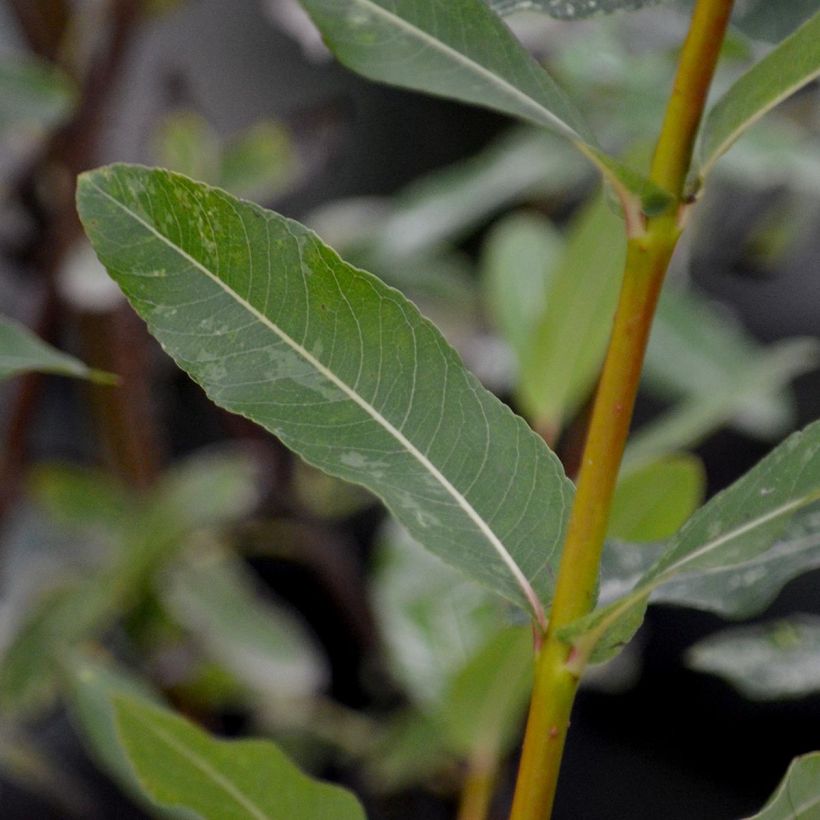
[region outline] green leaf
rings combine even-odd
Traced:
[[[0,60],[0,139],[4,145],[8,142],[17,143],[41,136],[50,128],[56,125],[68,115],[75,99],[75,91],[68,78],[54,67],[27,55],[16,55]]]
[[[647,180],[606,155],[596,146],[594,137],[568,97],[518,41],[497,15],[481,0],[454,0],[434,6],[424,0],[301,0],[331,50],[342,63],[370,79],[487,107],[554,131],[576,144],[617,186],[641,197],[647,210],[665,206],[672,199]]]
[[[778,0],[777,4],[768,0],[747,0],[743,4],[739,4],[731,22],[743,32],[750,37],[776,43],[788,36],[791,32],[817,11],[817,0]]]
[[[538,437],[468,373],[434,327],[400,295],[370,275],[345,263],[310,231],[295,222],[166,171],[114,165],[80,177],[78,196],[79,212],[98,256],[164,347],[218,405],[252,418],[315,466],[374,491],[419,541],[470,576],[539,614],[539,596],[548,601],[572,490],[559,462]]]
[[[764,808],[748,820],[816,820],[820,814],[820,752],[813,752],[794,759],[781,783]]]
[[[705,475],[702,463],[696,457],[688,455],[676,455],[653,462],[621,476],[614,496],[608,531],[609,537],[637,542],[654,541],[669,537],[686,521],[702,502],[705,489]]]
[[[305,698],[317,693],[326,676],[319,656],[304,627],[282,607],[264,599],[260,591],[255,588],[253,576],[237,561],[213,552],[203,555],[200,549],[194,557],[176,567],[163,587],[163,599],[175,619],[194,635],[210,657],[232,673],[236,679],[268,699]]]
[[[154,137],[154,153],[159,164],[182,174],[214,184],[218,184],[220,180],[219,169],[221,149],[219,137],[204,117],[192,111],[178,110],[167,115],[160,124]]]
[[[483,761],[498,760],[517,739],[532,686],[533,664],[532,630],[528,628],[516,627],[504,630],[491,638],[458,673],[449,686],[440,711],[449,748],[463,758],[477,758]]]
[[[29,372],[41,372],[88,379],[105,384],[113,384],[117,382],[116,376],[91,369],[78,360],[46,344],[24,326],[6,317],[0,316],[0,380]]]
[[[484,300],[488,314],[520,362],[528,355],[534,330],[545,311],[549,277],[563,246],[562,237],[549,219],[534,213],[517,212],[499,221],[487,234],[482,255],[481,272]]]
[[[263,121],[253,125],[230,140],[223,149],[219,185],[239,197],[257,200],[267,199],[280,192],[292,181],[296,168],[296,157],[290,136],[280,124],[270,121]]]
[[[774,421],[776,426],[782,424],[781,408],[776,399],[770,404],[767,399],[783,389],[796,376],[814,368],[818,361],[820,346],[815,338],[796,338],[783,340],[766,348],[763,353],[740,366],[710,392],[698,391],[637,431],[630,441],[624,459],[624,464],[631,468],[669,453],[690,448],[698,444],[712,432],[725,424],[733,422],[741,415],[741,424],[748,431],[750,427],[763,433]],[[767,418],[764,414],[772,410],[776,414]]]
[[[342,788],[321,782],[303,774],[272,742],[257,740],[218,740],[172,712],[133,699],[115,697],[114,706],[120,740],[143,790],[158,806],[184,809],[205,820],[319,820],[327,817],[336,820],[364,820],[364,812],[354,796]]]
[[[781,700],[802,697],[820,691],[820,616],[798,616],[770,623],[723,630],[697,643],[687,651],[686,660],[690,668],[724,678],[746,697],[755,700]]]
[[[794,409],[790,394],[783,389],[785,382],[804,369],[815,365],[819,351],[812,351],[812,343],[786,341],[784,349],[777,346],[768,349],[757,343],[725,309],[695,291],[667,288],[662,295],[653,325],[642,376],[642,385],[665,401],[690,400],[686,405],[671,412],[693,414],[703,405],[715,409],[709,423],[726,422],[745,433],[763,438],[782,435],[794,428]],[[773,375],[756,379],[756,373]]]
[[[574,223],[564,252],[551,274],[545,309],[535,330],[523,362],[519,390],[525,413],[536,422],[538,428],[556,431],[573,416],[593,388],[606,350],[623,270],[626,244],[622,223],[600,196],[583,210]]]
[[[404,529],[389,521],[380,534],[378,560],[373,582],[375,611],[385,642],[385,647],[392,674],[404,686],[413,703],[428,711],[435,711],[452,679],[497,630],[503,615],[496,599],[483,589],[470,582],[413,541]]]
[[[701,179],[707,176],[713,166],[743,132],[779,103],[815,78],[820,74],[820,12],[817,13],[783,41],[762,60],[737,80],[709,111],[705,119],[698,151],[700,168],[698,172]]]
[[[544,13],[555,18],[569,20],[578,19],[621,11],[632,11],[661,2],[663,0],[488,0],[489,6],[499,14],[506,15],[520,11],[531,11]]]
[[[748,615],[763,608],[782,584],[782,576],[757,567],[748,575],[746,563],[760,558],[783,538],[788,542],[795,538],[790,523],[804,534],[803,550],[817,548],[820,525],[817,502],[820,498],[820,421],[791,436],[736,483],[716,496],[697,512],[665,546],[660,557],[638,580],[630,592],[614,602],[599,608],[567,629],[564,636],[580,646],[583,653],[597,659],[607,657],[630,637],[639,624],[649,596],[664,585],[677,582],[679,594],[694,579],[695,588],[711,597],[713,607],[726,614]],[[679,595],[676,603],[689,604],[684,595]]]

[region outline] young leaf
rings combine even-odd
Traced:
[[[764,572],[744,577],[742,565],[761,556],[786,533],[790,537],[789,522],[806,529],[807,542],[816,546],[820,525],[815,503],[820,499],[820,421],[791,436],[736,483],[715,497],[697,512],[667,544],[660,558],[642,576],[629,593],[615,602],[598,609],[566,630],[566,636],[596,658],[605,658],[629,638],[639,623],[650,594],[664,585],[691,576],[704,585],[728,615],[740,610],[748,616],[750,606],[759,611],[771,598],[772,587],[779,590],[777,574],[769,578]],[[737,577],[716,588],[714,579],[725,580]],[[741,570],[734,576],[726,571],[731,567]]]
[[[802,756],[793,760],[784,778],[764,808],[748,820],[815,820],[820,814],[820,752],[814,752]]]
[[[697,643],[688,650],[686,656],[687,664],[694,669],[724,678],[746,697],[755,700],[779,700],[802,697],[820,691],[820,617],[802,616],[765,624],[723,630]]]
[[[580,19],[596,15],[628,10],[637,10],[647,6],[657,4],[663,0],[487,0],[491,8],[495,10],[498,14],[505,15],[520,11],[530,11],[541,12],[555,18],[569,20]]]
[[[623,269],[626,244],[622,222],[606,204],[603,196],[599,196],[576,219],[564,252],[551,274],[545,309],[535,329],[523,361],[519,389],[526,414],[536,422],[538,428],[557,431],[578,409],[594,386],[608,342]]]
[[[0,380],[33,371],[89,379],[98,383],[111,384],[116,383],[117,378],[113,375],[93,370],[78,360],[52,347],[41,340],[26,327],[6,317],[0,316]]]
[[[621,476],[614,496],[608,534],[612,538],[641,542],[654,541],[670,537],[690,516],[702,502],[705,489],[705,475],[702,463],[696,457],[682,454],[662,459]]]
[[[698,152],[700,168],[699,175],[701,179],[707,176],[713,166],[743,132],[774,107],[820,74],[820,11],[782,42],[762,60],[736,81],[707,114],[704,124]]]
[[[617,186],[639,196],[648,212],[664,208],[671,198],[638,174],[603,153],[574,105],[543,68],[534,60],[495,13],[481,0],[455,0],[433,5],[425,0],[301,0],[332,51],[344,65],[371,79],[487,107],[554,131],[576,144]]]
[[[545,311],[549,277],[563,247],[562,236],[547,217],[520,211],[500,221],[489,231],[482,254],[481,277],[486,310],[502,336],[511,347],[519,363],[528,355],[534,330]]]
[[[318,820],[331,817],[335,820],[364,820],[365,815],[357,799],[349,792],[339,787],[321,782],[303,774],[272,742],[257,740],[218,740],[171,712],[132,698],[115,697],[113,701],[120,741],[143,790],[158,806],[186,810],[205,820]]]
[[[404,298],[371,275],[347,265],[313,233],[297,223],[169,172],[119,165],[82,175],[78,191],[79,212],[97,254],[164,347],[217,404],[255,420],[315,466],[374,491],[419,541],[464,572],[541,616],[540,596],[548,600],[572,488],[557,459],[534,433],[469,374],[435,328]]]

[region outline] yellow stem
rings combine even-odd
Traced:
[[[497,771],[497,767],[493,755],[486,759],[479,757],[469,762],[461,793],[457,820],[486,820],[491,804]]]
[[[644,233],[629,238],[623,283],[607,354],[596,395],[578,479],[577,491],[562,555],[549,622],[536,663],[535,681],[511,816],[511,820],[545,820],[551,814],[566,735],[580,673],[578,665],[566,666],[572,648],[558,636],[562,628],[591,611],[594,605],[600,561],[614,490],[631,420],[646,345],[662,283],[680,233],[677,215],[706,98],[734,0],[698,0],[681,54],[677,74],[653,160],[650,179],[676,197],[676,204],[665,213],[647,220]]]

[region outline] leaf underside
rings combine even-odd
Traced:
[[[662,0],[488,0],[490,7],[501,15],[506,15],[520,11],[532,11],[544,13],[554,18],[568,20],[579,19],[622,11],[633,11],[662,2]]]
[[[79,184],[77,207],[98,256],[164,347],[217,404],[255,420],[311,463],[329,473],[364,486],[380,497],[415,539],[470,576],[539,615],[539,597],[547,602],[573,490],[557,459],[527,425],[478,383],[435,329],[406,299],[371,275],[345,263],[313,233],[297,223],[170,172],[120,165],[85,174]]]

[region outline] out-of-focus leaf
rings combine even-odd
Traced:
[[[390,205],[390,213],[379,226],[372,253],[376,260],[415,256],[448,241],[458,241],[493,214],[514,202],[534,196],[551,196],[565,192],[584,177],[585,165],[579,156],[563,141],[551,134],[532,128],[519,127],[510,131],[475,156],[423,177],[402,190]]]
[[[763,353],[746,363],[709,393],[698,391],[637,431],[630,441],[624,460],[625,465],[632,467],[671,452],[683,450],[695,446],[710,433],[737,417],[746,399],[749,403],[749,414],[742,417],[746,428],[755,421],[759,432],[766,428],[761,423],[765,406],[765,398],[784,388],[796,376],[814,368],[817,364],[820,346],[814,338],[793,338],[769,346]],[[768,419],[770,426],[780,427],[783,419],[775,415]],[[778,404],[769,405],[777,415],[779,409]]]
[[[379,561],[374,579],[375,606],[393,672],[417,704],[429,708],[440,701],[451,679],[481,645],[498,629],[502,614],[497,601],[486,592],[425,551],[401,527],[389,522],[382,534]]]
[[[24,326],[6,317],[0,316],[0,380],[33,371],[58,374],[78,378],[83,378],[105,384],[114,384],[117,380],[116,376],[91,369],[77,359],[54,348],[44,342]]]
[[[801,697],[820,691],[820,617],[802,616],[765,624],[728,629],[717,633],[697,643],[688,650],[686,657],[688,665],[694,669],[724,678],[746,697],[755,700],[778,700]]]
[[[451,682],[439,712],[450,749],[464,758],[476,757],[483,760],[497,760],[516,739],[532,686],[533,661],[532,630],[527,627],[517,627],[497,633],[459,672]]]
[[[205,820],[263,820],[314,820],[331,817],[335,820],[364,820],[365,815],[357,799],[349,792],[339,787],[318,781],[304,774],[271,742],[259,740],[217,740],[172,712],[132,699],[116,696],[114,703],[119,738],[142,789],[160,807],[184,809]]]
[[[777,789],[763,809],[748,820],[816,820],[820,815],[820,752],[813,752],[797,758],[792,763]]]
[[[750,37],[775,43],[785,38],[817,11],[817,0],[777,0],[776,4],[768,0],[746,0],[739,4],[733,18],[733,24]]]
[[[561,235],[550,220],[535,213],[513,213],[497,223],[487,235],[482,255],[482,287],[487,312],[503,337],[509,344],[520,363],[527,354],[532,343],[533,332],[545,310],[549,276],[563,247]]]
[[[671,198],[635,172],[605,154],[596,146],[594,137],[568,97],[482,0],[456,0],[434,7],[420,0],[301,0],[333,52],[342,63],[370,79],[487,107],[543,127],[571,140],[619,187],[639,196],[648,212],[665,206]]]
[[[60,659],[80,642],[106,630],[139,599],[158,567],[173,558],[188,537],[195,531],[221,525],[247,512],[256,499],[253,464],[237,453],[208,453],[193,457],[173,468],[144,500],[125,519],[126,526],[117,527],[109,516],[110,489],[101,478],[97,503],[90,494],[77,512],[87,511],[87,521],[76,520],[81,534],[84,527],[110,540],[107,558],[101,565],[60,581],[60,586],[44,590],[5,648],[0,661],[0,706],[6,710],[30,714],[44,707],[53,699]],[[85,474],[80,486],[86,492],[94,494],[94,473]],[[58,479],[65,481],[69,474],[63,473]]]
[[[620,479],[615,492],[609,525],[609,537],[640,542],[654,541],[669,537],[691,516],[703,500],[705,488],[705,475],[702,463],[696,457],[688,455],[675,455],[648,464],[624,475]]]
[[[699,175],[701,179],[707,176],[712,167],[744,131],[780,102],[817,77],[820,72],[820,10],[745,74],[722,96],[706,115],[698,148]]]
[[[158,696],[148,684],[114,664],[90,652],[74,651],[65,656],[62,664],[63,688],[72,722],[98,765],[131,795],[141,796],[139,785],[118,739],[111,699],[114,694],[136,697],[149,702],[159,702]]]
[[[219,137],[204,118],[195,112],[186,110],[178,110],[167,115],[158,127],[154,139],[155,146],[154,152],[160,165],[188,176],[214,184],[218,184],[220,179],[219,171],[220,151]]]
[[[296,157],[290,137],[282,126],[272,121],[263,121],[255,124],[229,141],[225,146],[222,154],[219,185],[237,196],[254,200],[264,200],[276,195],[293,179],[296,166]]]
[[[281,701],[296,697],[307,697],[317,692],[325,677],[320,658],[304,627],[284,610],[265,600],[254,585],[252,576],[239,562],[218,554],[207,554],[183,563],[174,571],[164,591],[163,597],[168,607],[179,622],[192,632],[210,657],[232,672],[236,679],[256,692]]]
[[[764,437],[781,435],[791,429],[794,413],[790,396],[782,385],[796,374],[787,366],[788,376],[772,385],[770,379],[753,380],[748,374],[778,369],[779,364],[788,365],[793,354],[785,354],[783,361],[778,358],[791,348],[771,351],[774,357],[767,367],[764,362],[770,351],[755,342],[733,317],[693,291],[667,288],[662,296],[651,334],[643,374],[643,385],[664,400],[703,399],[707,406],[715,395],[723,397],[717,404],[733,411],[730,424],[748,434]],[[809,368],[817,359],[817,354],[811,356],[810,345],[806,345],[803,368]],[[746,389],[738,390],[738,382],[748,384]],[[797,355],[793,367],[797,367],[801,359]],[[793,351],[800,351],[801,341]]]
[[[552,17],[567,20],[580,19],[601,14],[607,14],[620,11],[632,11],[661,2],[663,0],[487,0],[491,8],[501,15],[505,15],[520,11],[532,11],[545,13]]]
[[[701,594],[710,593],[716,607],[726,614],[747,615],[765,607],[782,584],[782,575],[767,575],[765,569],[755,568],[747,575],[745,564],[761,557],[785,535],[791,539],[790,525],[804,527],[809,549],[817,547],[820,519],[817,508],[820,497],[820,421],[791,436],[737,482],[713,498],[693,516],[667,544],[660,558],[641,577],[630,592],[618,600],[596,610],[567,629],[564,635],[595,659],[605,659],[629,639],[639,623],[648,600],[653,591],[671,582],[678,582],[678,603],[687,604],[682,577],[693,576]],[[805,550],[795,554],[807,559]]]
[[[37,142],[52,128],[59,124],[71,111],[75,98],[75,90],[68,79],[54,67],[27,55],[5,55],[0,61],[0,147],[15,157],[29,149],[30,145]],[[1,169],[7,160],[5,156],[0,162]]]
[[[370,275],[345,263],[313,233],[295,222],[166,171],[115,165],[80,177],[78,208],[98,255],[167,351],[221,406],[252,418],[313,464],[338,477],[363,485],[379,496],[415,538],[477,580],[540,616],[553,587],[549,566],[557,560],[572,489],[557,459],[534,433],[469,374],[435,328],[405,299]]]
[[[594,386],[606,349],[623,269],[626,242],[622,222],[608,207],[603,197],[599,197],[578,216],[572,228],[564,253],[551,274],[545,310],[535,330],[523,363],[519,391],[526,414],[535,420],[537,428],[556,431],[574,414]]]
[[[374,497],[360,486],[341,481],[301,461],[297,461],[293,466],[293,488],[301,507],[319,518],[339,519],[352,515],[376,504]]]

